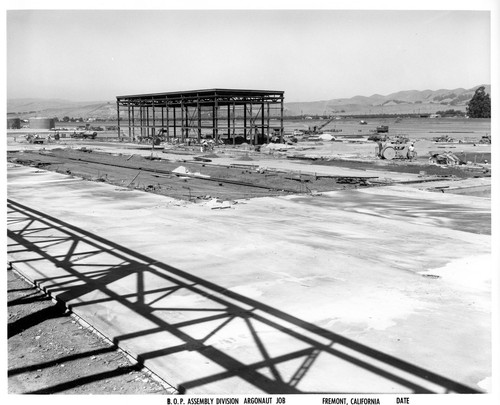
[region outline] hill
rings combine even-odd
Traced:
[[[350,98],[340,98],[321,101],[305,102],[285,102],[285,115],[323,115],[386,114],[400,114],[433,113],[440,110],[452,109],[465,111],[466,104],[472,97],[478,86],[468,89],[460,88],[454,89],[424,90],[406,90],[384,95],[376,94],[369,96],[358,95]],[[55,117],[61,119],[65,116],[84,119],[93,118],[111,120],[116,118],[116,105],[114,101],[79,102],[59,99],[45,99],[25,98],[7,100],[7,109],[9,117],[29,118],[34,116]],[[491,85],[484,85],[487,93],[491,95]]]
[[[77,102],[68,100],[58,99],[45,99],[25,98],[23,99],[11,99],[7,100],[7,110],[8,116],[17,117],[24,119],[35,116],[54,117],[61,119],[66,116],[77,118],[83,118],[116,119],[116,103],[113,101]]]
[[[286,115],[328,115],[337,114],[341,115],[352,114],[382,114],[433,113],[440,110],[445,110],[452,109],[464,111],[467,103],[472,97],[476,89],[481,86],[478,85],[470,89],[459,88],[455,89],[423,90],[424,91],[412,90],[407,90],[393,93],[384,96],[379,94],[375,94],[371,96],[363,96],[359,95],[349,98],[343,98],[311,102],[297,102],[285,103],[285,111]],[[491,94],[491,85],[484,85],[487,93]]]

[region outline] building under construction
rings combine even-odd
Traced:
[[[168,142],[200,142],[204,139],[211,139],[218,143],[235,144],[245,142],[256,145],[269,142],[274,139],[281,139],[283,135],[283,111],[284,91],[227,89],[211,89],[176,92],[117,96],[118,137],[127,137],[133,141],[146,141],[156,143],[164,140]]]

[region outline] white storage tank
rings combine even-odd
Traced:
[[[55,119],[53,118],[40,117],[36,117],[34,118],[30,118],[29,121],[29,125],[30,129],[45,129],[49,130],[55,127]]]
[[[7,121],[7,129],[20,129],[21,127],[21,122],[20,118],[8,118]]]

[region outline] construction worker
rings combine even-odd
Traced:
[[[408,149],[407,156],[410,160],[414,157],[415,151],[414,143],[413,142],[409,145]]]
[[[201,152],[206,152],[208,144],[206,140],[203,140],[201,144]]]

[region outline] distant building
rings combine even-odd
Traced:
[[[37,117],[33,118],[29,118],[29,125],[30,129],[51,129],[55,127],[55,119],[53,118]]]
[[[21,127],[21,122],[20,118],[8,118],[7,121],[7,129],[20,129]]]
[[[429,118],[439,118],[442,116],[439,114],[431,114],[430,113]]]

